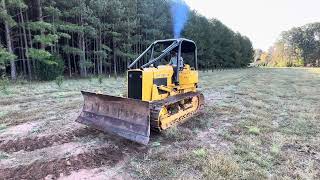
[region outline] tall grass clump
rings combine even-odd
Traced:
[[[9,79],[4,75],[2,75],[2,77],[0,79],[0,90],[6,94],[8,94],[8,87],[10,83]]]
[[[62,76],[58,76],[55,80],[56,85],[57,85],[60,89],[64,81],[64,77]]]
[[[102,84],[103,82],[103,75],[98,75],[97,79],[98,79],[99,84]]]

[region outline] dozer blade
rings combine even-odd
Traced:
[[[106,95],[87,92],[82,92],[84,99],[84,104],[83,109],[80,115],[76,121],[83,124],[93,127],[102,131],[116,134],[125,138],[139,143],[146,144],[148,143],[150,134],[150,116],[149,103],[143,101],[132,99],[125,98]]]

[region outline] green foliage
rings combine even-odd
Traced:
[[[95,28],[91,26],[85,26],[84,29],[84,33],[88,36],[92,38],[96,38],[97,37],[97,33]]]
[[[302,56],[301,55],[301,50],[295,47],[291,47],[282,41],[278,41],[280,42],[275,43],[274,48],[270,56],[271,56],[271,58],[269,62],[268,61],[269,65],[270,65],[278,67],[297,67],[302,66],[304,65],[304,61]]]
[[[0,160],[3,160],[9,158],[9,155],[7,153],[1,152],[0,153]],[[0,125],[0,130],[1,132],[1,127],[5,127],[5,125]]]
[[[235,33],[218,20],[216,19],[211,19],[209,20],[205,17],[200,15],[193,11],[183,34],[187,37],[194,40],[197,44],[198,48],[199,68],[210,69],[225,67],[233,68],[238,67],[246,67],[249,63],[253,61],[253,57],[254,53],[253,49],[252,44],[248,38],[238,33]]]
[[[60,75],[61,76],[56,77],[55,82],[58,87],[61,88],[62,85],[64,81],[64,77]]]
[[[44,59],[37,61],[35,69],[36,76],[37,76],[39,80],[54,80],[58,77],[62,75],[64,70],[64,63],[60,56],[56,55],[51,55],[53,56],[46,57],[48,58],[44,60]]]
[[[111,48],[105,45],[102,45],[102,49],[107,50],[105,51],[111,52],[113,50]]]
[[[297,59],[295,64],[296,66],[297,67],[301,67],[305,65],[303,64],[305,64],[303,59],[302,58],[298,58],[300,59]]]
[[[33,59],[42,61],[46,61],[47,64],[53,63],[54,64],[55,62],[48,61],[52,55],[47,51],[42,49],[36,49],[32,48],[27,52],[27,56]]]
[[[51,32],[55,31],[55,27],[50,23],[42,21],[37,21],[33,22],[29,22],[28,24],[28,28],[29,28],[33,31],[42,31]]]
[[[79,63],[80,67],[85,67],[89,68],[93,67],[93,63],[86,60],[82,63],[80,61],[80,65]]]
[[[69,34],[61,32],[57,32],[57,35],[60,37],[68,39],[71,39],[71,36]]]
[[[260,129],[257,127],[248,127],[248,131],[250,134],[259,135],[260,133]]]
[[[34,41],[40,43],[44,44],[48,46],[52,46],[56,43],[58,42],[59,36],[54,34],[49,34],[45,35],[37,35],[34,37]]]
[[[7,49],[5,49],[0,46],[0,70],[5,68],[6,64],[11,60],[13,60],[17,58],[16,55],[13,54],[8,52]]]
[[[9,4],[7,6],[10,8],[18,8],[25,9],[29,7],[24,3],[24,1],[23,0],[11,0],[6,2]]]
[[[279,144],[272,144],[271,150],[270,150],[273,155],[278,155],[281,150],[281,148]]]
[[[308,24],[301,27],[293,28],[287,31],[282,32],[280,38],[273,46],[268,52],[265,52],[261,55],[260,59],[266,59],[261,57],[263,56],[268,57],[266,62],[264,64],[271,66],[284,67],[299,67],[307,65],[310,66],[320,66],[319,62],[320,56],[320,23],[315,23],[311,24]],[[268,54],[266,56],[263,54]]]
[[[83,56],[83,51],[81,49],[68,46],[63,46],[63,48],[62,48],[65,53],[68,54],[72,54],[76,55]]]
[[[289,66],[289,62],[288,62],[284,60],[278,59],[275,61],[280,61],[278,62],[277,62],[273,65],[276,67],[288,67]]]
[[[197,149],[192,152],[198,157],[201,158],[205,158],[207,156],[207,152],[206,149],[202,148],[198,149]]]
[[[0,132],[8,127],[7,126],[6,124],[0,124]],[[1,111],[0,113],[0,118],[1,116]],[[1,160],[1,155],[0,158]]]
[[[304,64],[316,65],[316,61],[320,59],[320,42],[319,38],[320,34],[320,23],[311,23],[313,24],[309,24],[299,27],[290,29],[289,31],[286,31],[281,34],[281,40],[286,44],[287,48],[287,53],[296,57],[296,59],[301,59],[305,61]]]
[[[83,27],[75,24],[67,23],[68,22],[61,24],[58,25],[58,29],[64,31],[72,33],[83,33],[84,29]]]
[[[100,75],[97,77],[98,79],[99,84],[102,84],[103,82],[103,77],[104,76]]]
[[[0,8],[0,20],[7,23],[9,26],[10,27],[16,26],[17,23],[16,22],[11,16],[6,13],[7,12],[1,9],[3,8]]]
[[[8,5],[8,2],[4,2],[4,4],[5,6],[2,5],[2,2],[0,2],[0,19],[3,23],[4,22],[10,27],[16,26],[17,23],[16,22],[10,14],[8,14],[8,7],[5,7],[9,5],[10,8],[10,2],[11,2],[10,0]]]
[[[44,7],[44,10],[48,15],[56,17],[56,18],[62,16],[62,13],[58,8],[51,6],[47,7]]]
[[[2,77],[0,79],[0,90],[6,94],[8,93],[8,89],[7,88],[10,83],[9,79],[4,75],[2,75]]]
[[[151,43],[157,39],[168,39],[173,37],[172,18],[170,10],[170,1],[164,0],[147,0],[141,1],[119,0],[71,0],[65,1],[59,0],[41,1],[40,5],[23,0],[5,0],[6,7],[0,7],[0,19],[10,26],[11,41],[13,49],[26,49],[25,44],[29,47],[27,54],[28,60],[35,60],[36,68],[33,63],[16,63],[17,74],[28,74],[31,79],[36,73],[39,79],[38,72],[32,72],[38,69],[38,65],[56,66],[57,62],[52,60],[52,54],[58,54],[63,57],[70,75],[89,76],[93,74],[114,73],[116,78],[118,73],[124,73],[129,62],[135,59]],[[252,45],[248,38],[234,32],[218,20],[204,17],[195,12],[190,12],[188,21],[182,34],[183,37],[195,40],[198,46],[199,64],[200,69],[228,67],[245,67],[253,60]],[[14,50],[16,56],[23,59],[25,52]],[[192,64],[187,60],[192,58],[185,57],[186,62]],[[39,12],[39,7],[42,11],[41,18]],[[3,67],[4,61],[0,61]],[[0,55],[4,52],[0,50]]]
[[[1,112],[0,110],[0,118],[1,118],[5,117],[8,113],[8,111],[6,111],[2,110]],[[0,126],[6,126],[3,124],[1,125]],[[0,129],[1,129],[1,128],[0,127]]]
[[[104,51],[95,51],[94,54],[100,58],[103,58],[104,59],[108,57],[108,54]]]

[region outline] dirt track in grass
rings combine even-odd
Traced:
[[[76,179],[80,178],[87,179],[197,179],[249,179],[290,178],[320,179],[320,69],[303,68],[263,69],[249,69],[229,70],[200,73],[201,81],[199,86],[206,99],[206,106],[203,112],[192,118],[182,125],[168,130],[160,134],[152,134],[151,140],[148,146],[144,146],[88,128],[74,122],[81,109],[82,101],[80,90],[100,91],[109,94],[121,96],[125,91],[125,79],[104,79],[102,84],[98,84],[98,79],[68,80],[59,88],[52,82],[23,84],[16,84],[9,87],[7,95],[0,91],[0,179]]]
[[[63,134],[56,134],[45,136],[40,136],[21,138],[16,139],[12,140],[7,140],[6,142],[2,142],[0,145],[0,151],[7,152],[5,153],[10,153],[20,151],[22,150],[27,151],[32,151],[54,145],[62,144],[74,141],[76,138],[83,137],[91,135],[94,136],[99,135],[100,132],[96,130],[87,128],[82,128],[84,129],[78,129],[74,131],[67,132]]]

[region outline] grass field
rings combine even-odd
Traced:
[[[118,179],[320,179],[320,69],[265,69],[253,68],[253,69],[206,72],[201,73],[200,89],[204,94],[206,101],[205,109],[196,116],[180,126],[168,130],[161,134],[153,134],[149,146],[144,146],[88,128],[74,122],[80,112],[82,104],[81,90],[100,91],[108,94],[121,95],[125,92],[125,79],[104,79],[101,85],[97,79],[71,80],[65,81],[60,89],[54,82],[24,84],[23,82],[9,87],[5,92],[0,92],[0,179],[36,179],[47,178],[76,179],[80,176],[84,178],[101,179],[111,178]]]

